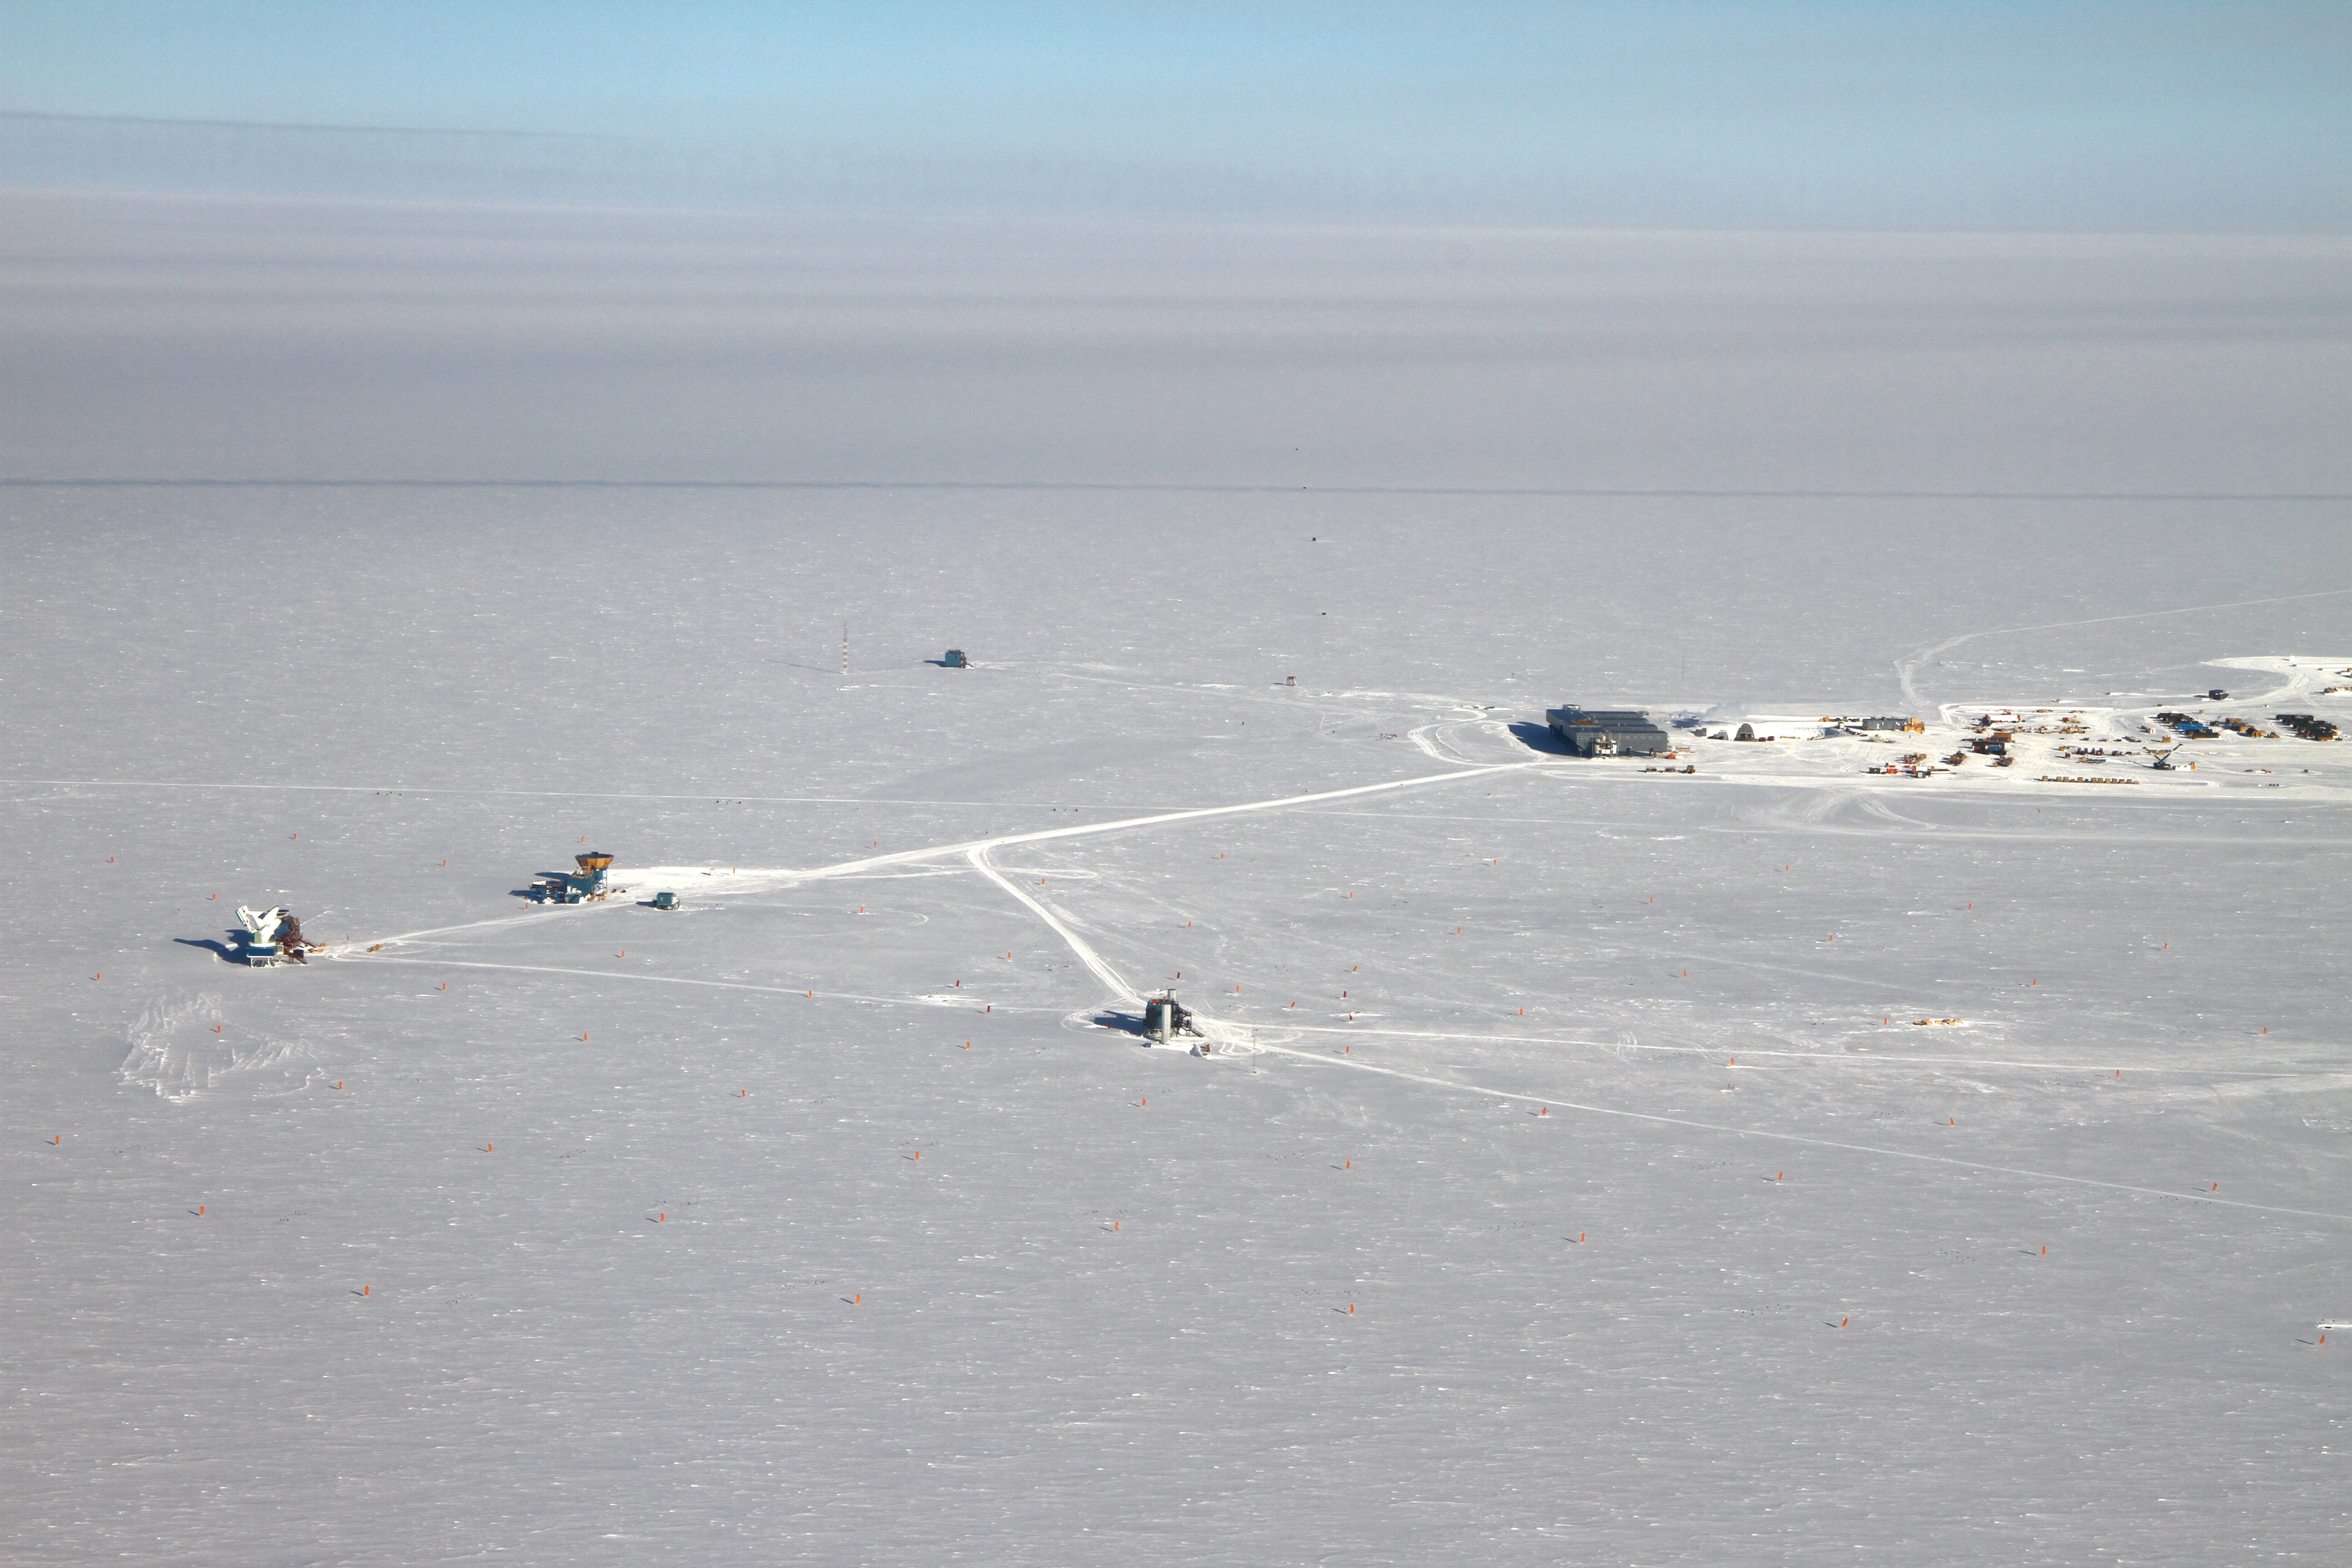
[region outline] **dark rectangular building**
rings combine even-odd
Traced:
[[[1617,754],[1654,754],[1672,751],[1675,745],[1666,733],[1651,721],[1646,710],[1585,710],[1572,705],[1548,710],[1547,717],[1552,731],[1576,755]]]

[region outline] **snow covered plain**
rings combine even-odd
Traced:
[[[2230,736],[2189,744],[2193,773],[2060,757],[2177,707],[2351,717],[2352,558],[2344,540],[2342,266],[2217,242],[1360,238],[1306,263],[1179,238],[1034,283],[973,241],[900,290],[770,237],[544,233],[545,218],[26,201],[15,236],[8,508],[7,1550],[13,1562],[2006,1563],[2334,1561],[2345,1533],[2346,1363],[2316,1325],[2352,1317],[2352,1060],[2343,1017],[2352,746]],[[1541,711],[1569,700],[1731,715],[1921,714],[1924,742],[1695,742],[1689,776],[1554,754]],[[2003,708],[2045,728],[2016,766],[1905,779],[1861,771]],[[215,953],[236,902],[287,901],[333,951],[306,969],[246,971]],[[512,890],[585,847],[686,906],[531,910]],[[1167,984],[1214,1022],[1208,1058],[1138,1043],[1134,995]],[[753,323],[707,363],[666,339],[692,310]],[[940,488],[761,488],[761,474],[919,478]],[[2007,497],[1563,493],[1707,489],[2009,491]],[[595,276],[594,309],[509,311],[536,277],[559,295]]]

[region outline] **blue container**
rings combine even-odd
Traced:
[[[944,667],[951,668],[968,668],[966,655],[962,650],[950,648],[947,651],[942,661]]]
[[[678,907],[677,895],[674,891],[663,890],[656,893],[652,900],[652,907],[660,910],[674,910]]]

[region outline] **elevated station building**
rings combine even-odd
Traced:
[[[1551,730],[1573,753],[1582,756],[1611,754],[1654,754],[1672,751],[1675,745],[1664,731],[1651,721],[1646,710],[1585,710],[1571,705],[1548,710],[1547,717]]]

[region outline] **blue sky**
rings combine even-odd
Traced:
[[[1559,221],[2342,229],[2352,212],[2352,5],[2113,4],[1452,5],[994,5],[189,4],[15,0],[0,12],[0,109],[26,113],[583,133],[772,166],[824,163],[833,189],[968,187],[982,204],[1050,192],[1062,205],[1118,204],[1152,194],[1206,209]]]

